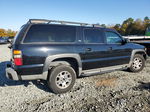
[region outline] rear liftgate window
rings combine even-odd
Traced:
[[[51,25],[32,25],[27,34],[24,40],[24,43],[29,43],[44,42],[74,42],[76,38],[76,27],[69,26],[65,26]]]

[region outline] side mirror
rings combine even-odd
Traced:
[[[12,39],[8,39],[7,41],[10,45],[9,44],[8,48],[11,49],[13,45],[11,44],[13,43]]]
[[[130,41],[130,39],[126,38],[124,38],[123,43],[124,44],[131,42]]]
[[[126,42],[129,43],[130,41],[130,39],[126,38]]]

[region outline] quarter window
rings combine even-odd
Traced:
[[[103,43],[104,41],[102,36],[102,32],[100,30],[96,29],[85,29],[84,32],[85,42],[88,43]]]
[[[29,43],[33,42],[31,43],[40,42],[63,42],[61,43],[66,42],[74,42],[76,38],[76,27],[69,26],[53,25],[32,25],[27,34],[24,40],[24,43]]]

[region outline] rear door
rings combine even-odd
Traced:
[[[102,59],[106,57],[107,57],[107,46],[105,45],[104,38],[104,34],[103,29],[99,28],[83,28],[83,38],[84,42],[83,47],[84,50],[82,56],[82,64],[83,70],[95,69],[98,68],[105,66],[106,66],[106,64],[104,60]]]

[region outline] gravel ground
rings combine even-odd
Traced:
[[[10,60],[10,50],[6,47],[9,45],[0,45],[0,112],[48,112],[104,112],[150,112],[150,59],[148,59],[147,64],[143,71],[139,73],[131,73],[124,71],[118,71],[110,73],[94,76],[83,78],[77,79],[74,87],[71,91],[64,94],[58,95],[53,94],[47,87],[46,81],[13,81],[6,78],[5,73],[5,67],[6,63]]]

